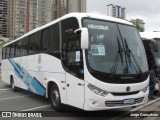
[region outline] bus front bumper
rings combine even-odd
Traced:
[[[113,95],[110,93],[105,97],[104,97],[97,95],[94,93],[90,91],[88,91],[89,93],[85,98],[84,110],[91,111],[103,110],[114,109],[129,107],[141,105],[147,103],[148,99],[149,90],[147,90],[146,93],[145,93],[141,91],[140,90],[138,94],[122,96],[117,96]]]

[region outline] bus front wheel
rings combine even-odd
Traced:
[[[51,89],[50,90],[50,100],[52,108],[57,111],[62,111],[63,107],[62,107],[60,95],[59,90],[57,86],[58,85],[52,85]]]

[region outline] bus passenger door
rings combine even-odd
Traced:
[[[83,59],[82,52],[80,44],[80,31],[79,34],[74,32],[76,30],[81,27],[79,25],[78,19],[74,17],[70,17],[70,18],[65,19],[60,22],[61,29],[62,43],[61,45],[62,49],[62,54],[61,58],[63,66],[66,72],[66,76],[67,92],[67,104],[80,108],[83,108],[84,100],[84,84],[83,65]]]
[[[84,101],[84,81],[79,79],[79,78],[76,77],[68,73],[66,74],[67,90],[67,104],[83,109]]]
[[[82,50],[80,48],[80,37],[75,36],[75,37],[70,38],[67,40],[68,42],[63,44],[64,52],[64,62],[63,62],[65,66],[66,70],[66,74],[67,92],[67,104],[83,109],[84,99],[84,82],[83,67],[83,63]]]

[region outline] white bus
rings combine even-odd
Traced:
[[[152,61],[152,59],[155,66],[155,75],[156,79],[155,92],[158,92],[160,87],[160,31],[152,31],[150,32],[141,32],[140,34],[142,38],[146,52],[147,54],[147,50],[149,53],[149,50],[151,54],[148,54],[148,58],[147,56],[148,61]],[[151,45],[151,43],[153,43],[153,45]],[[150,40],[151,42],[149,42]],[[152,47],[153,46],[153,49]],[[150,62],[149,63],[150,65]]]
[[[160,31],[151,31],[149,32],[140,32],[140,34],[142,38],[151,39],[160,38]]]
[[[84,13],[71,13],[26,34],[10,43],[6,44],[3,48],[2,65],[2,80],[11,85],[14,92],[17,87],[30,91],[50,99],[53,109],[60,111],[65,104],[73,106],[82,109],[90,111],[111,109],[135,106],[146,103],[148,99],[148,93],[149,75],[147,62],[143,45],[138,32],[132,24],[126,21],[110,17]]]

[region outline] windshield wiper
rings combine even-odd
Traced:
[[[119,58],[121,59],[122,66],[123,64],[123,55],[122,54],[123,50],[120,43],[119,39],[117,36],[118,49],[114,62],[114,63],[111,70],[112,76],[113,77],[116,72],[118,66]]]
[[[129,47],[127,42],[126,39],[124,39],[125,48],[126,50],[125,50],[125,53],[128,59],[127,71],[129,73],[129,70],[128,69],[130,69],[131,70],[131,73],[134,70],[131,68],[132,66],[131,66],[131,63],[135,69],[138,74],[138,71],[139,71],[140,74],[142,74],[142,71],[135,57],[130,48]],[[134,63],[132,63],[131,57],[133,58]],[[137,69],[139,70],[137,71]],[[135,65],[134,64],[135,63]],[[135,66],[136,65],[136,66]]]

